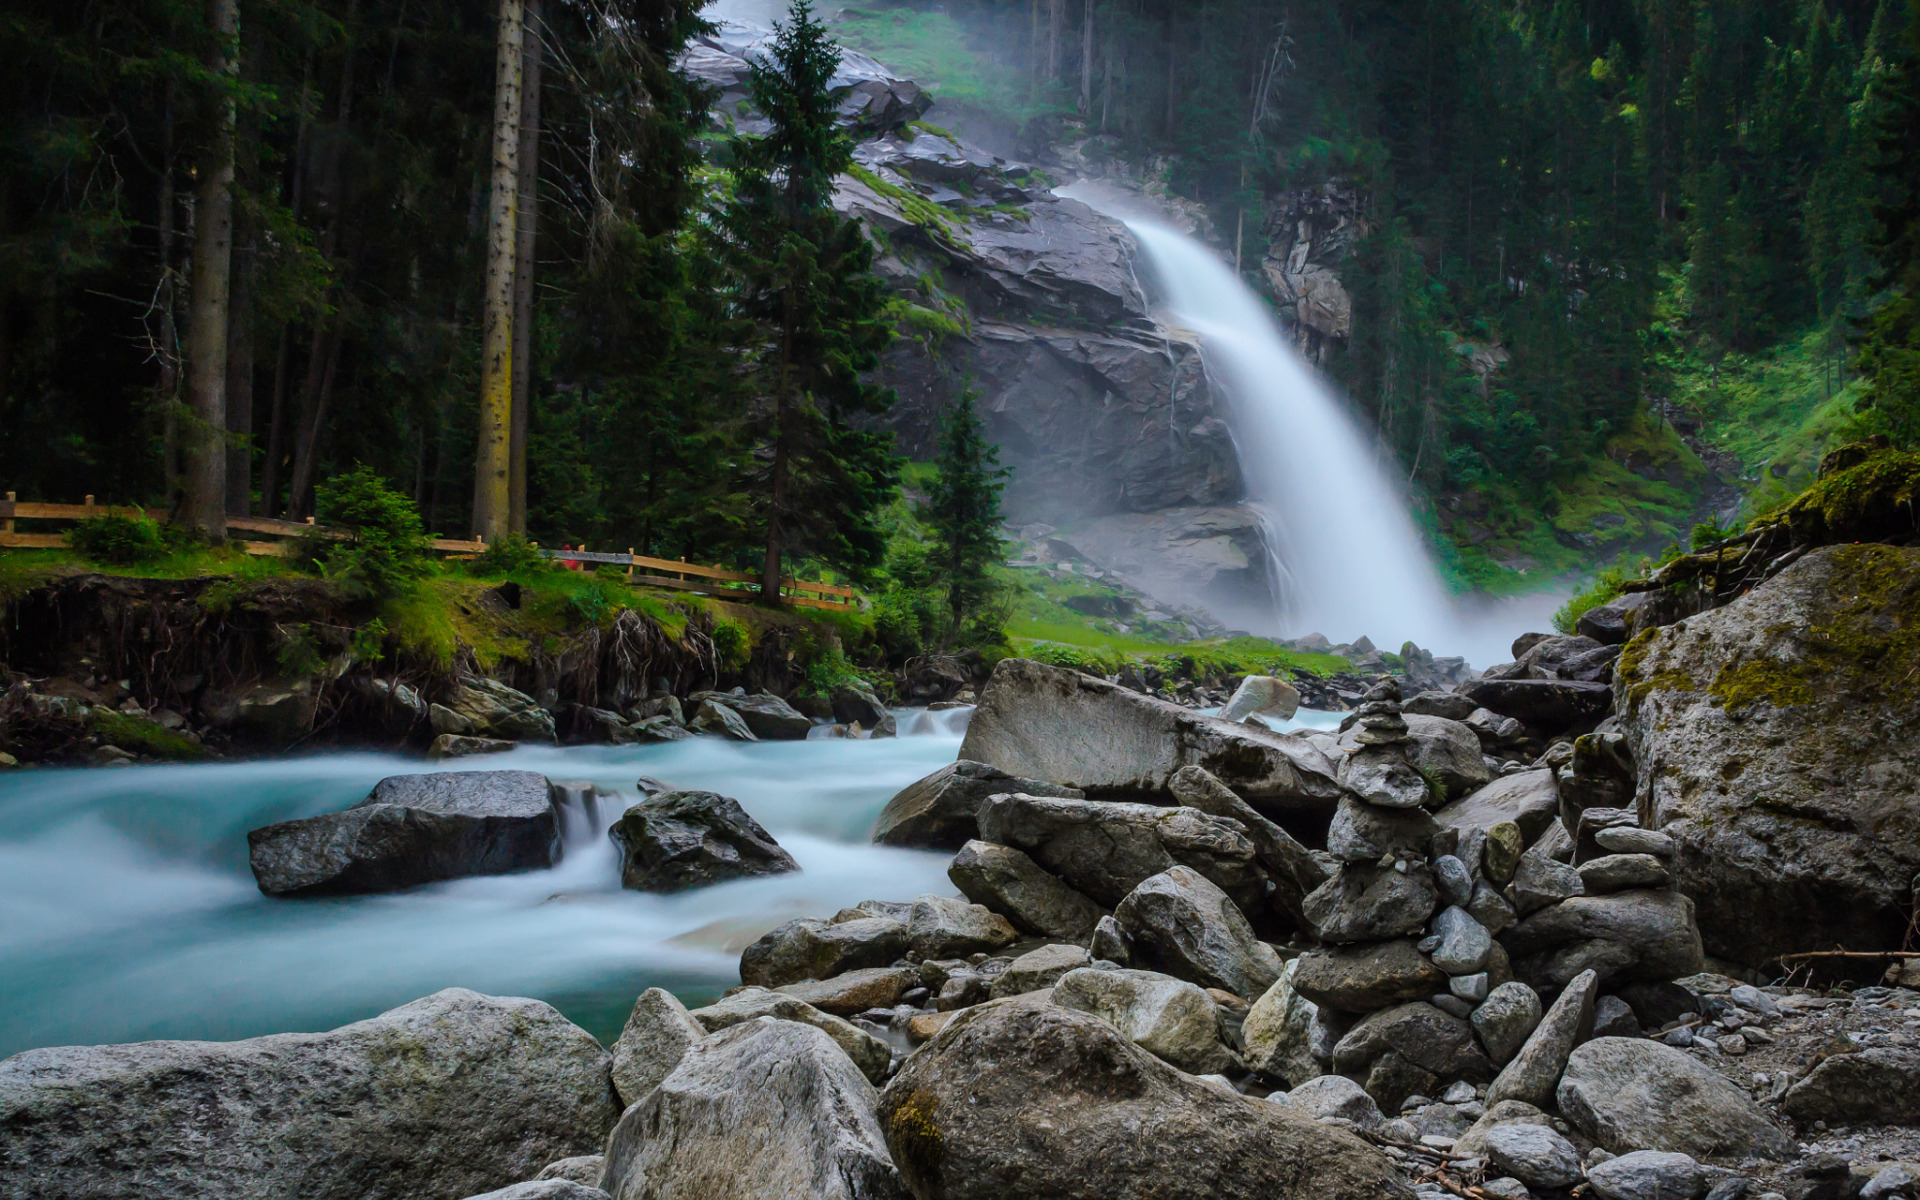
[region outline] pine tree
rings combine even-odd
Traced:
[[[998,447],[987,440],[973,391],[967,388],[943,419],[937,461],[938,473],[921,516],[936,532],[939,570],[956,631],[979,610],[995,590],[990,569],[1002,556],[1000,497],[1011,470],[999,466]]]
[[[851,142],[839,126],[830,84],[840,54],[805,0],[794,0],[789,21],[778,25],[770,62],[755,65],[752,83],[755,104],[773,127],[765,137],[733,139],[734,193],[717,217],[718,253],[729,268],[743,347],[754,348],[747,365],[756,402],[749,421],[752,469],[746,482],[762,538],[762,594],[770,601],[778,597],[784,557],[811,556],[859,577],[881,563],[885,539],[877,518],[898,484],[890,436],[855,427],[854,419],[884,413],[894,394],[865,380],[893,336],[883,283],[872,273],[874,249],[857,223],[840,217],[830,205],[833,180],[851,164]]]
[[[1920,0],[1909,0],[1906,28],[1882,89],[1877,135],[1881,157],[1876,169],[1884,190],[1874,214],[1880,228],[1873,250],[1882,270],[1874,282],[1887,295],[1867,319],[1856,363],[1867,384],[1860,404],[1870,424],[1905,446],[1920,443],[1920,185],[1914,181],[1920,169]]]

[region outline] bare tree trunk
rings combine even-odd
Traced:
[[[253,273],[256,256],[256,236],[249,222],[243,221],[244,232],[238,240],[233,273],[232,299],[230,308],[226,386],[226,428],[230,439],[227,450],[226,509],[229,516],[250,516],[253,414],[254,334],[252,294]]]
[[[176,193],[174,179],[174,87],[170,82],[166,94],[163,122],[165,133],[158,202],[157,240],[161,277],[154,303],[157,308],[160,329],[156,351],[159,362],[157,386],[162,413],[162,465],[169,511],[176,507],[180,472],[177,407],[179,379],[179,367],[174,258]]]
[[[473,532],[490,543],[508,532],[510,516],[510,460],[513,354],[514,273],[517,244],[517,193],[524,41],[523,0],[500,0],[497,40],[496,85],[483,328],[482,377],[476,451]]]
[[[279,487],[282,464],[285,454],[285,400],[290,352],[290,332],[284,325],[281,330],[276,356],[275,375],[270,407],[268,441],[262,471],[262,515],[271,519],[282,511],[279,498]]]
[[[230,90],[219,99],[213,135],[199,165],[194,225],[193,275],[188,337],[189,399],[192,416],[185,441],[184,502],[180,521],[211,539],[224,541],[227,494],[226,399],[233,229],[232,204],[236,107]],[[210,0],[210,17],[216,42],[207,66],[224,88],[238,70],[238,0]]]
[[[1091,115],[1092,109],[1095,51],[1095,0],[1085,0],[1082,47],[1080,111]]]
[[[308,393],[310,401],[305,407],[295,449],[294,461],[289,482],[289,514],[297,520],[313,514],[312,494],[320,442],[333,394],[344,332],[336,327],[330,329],[325,322],[317,329],[308,376]]]
[[[1065,0],[1049,0],[1049,29],[1047,71],[1048,84],[1058,83],[1060,77],[1062,45],[1065,15]]]
[[[543,45],[540,33],[540,0],[525,0],[525,17],[530,32],[525,45],[517,190],[520,212],[515,252],[509,492],[509,523],[511,531],[524,537],[527,530],[527,450],[532,400],[531,377],[531,339],[534,311],[535,253],[538,228],[538,205],[541,80]]]
[[[1166,88],[1166,134],[1170,140],[1177,132],[1177,47],[1175,41],[1175,22],[1170,12],[1166,26],[1167,73]]]

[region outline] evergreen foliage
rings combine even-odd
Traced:
[[[948,610],[955,630],[978,614],[997,588],[991,571],[1003,558],[1003,542],[1000,536],[1000,497],[1010,470],[999,467],[998,448],[987,440],[973,390],[968,388],[943,419],[934,480],[920,516],[933,532],[938,554],[938,573],[946,592]]]
[[[383,598],[402,591],[414,581],[434,573],[430,558],[431,538],[423,530],[417,509],[410,498],[392,488],[376,472],[363,465],[318,486],[319,518],[326,526],[348,532],[349,539],[331,544],[321,562],[326,574],[371,597]]]
[[[830,205],[833,180],[851,165],[851,141],[836,123],[836,104],[828,88],[840,54],[805,0],[794,0],[789,21],[778,25],[770,62],[755,64],[751,86],[755,105],[773,124],[765,137],[735,137],[730,144],[734,188],[713,222],[717,254],[730,272],[731,343],[742,348],[749,400],[744,426],[749,448],[741,463],[751,522],[763,538],[762,594],[777,595],[784,559],[806,555],[862,578],[872,574],[886,552],[879,517],[898,482],[890,436],[854,423],[886,411],[894,394],[866,379],[894,335],[884,285],[871,271],[875,249],[857,223],[839,216]]]
[[[1920,445],[1920,0],[1909,0],[1907,26],[1883,89],[1882,108],[1875,128],[1880,159],[1874,169],[1882,188],[1882,199],[1873,212],[1880,230],[1873,247],[1881,269],[1874,282],[1884,290],[1883,300],[1866,320],[1857,363],[1866,379],[1862,404],[1869,426],[1904,446]]]

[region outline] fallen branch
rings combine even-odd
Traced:
[[[1902,960],[1920,959],[1920,952],[1912,951],[1823,951],[1819,952],[1805,952],[1779,956],[1775,961],[1785,964],[1791,962],[1814,959],[1872,959],[1881,960],[1898,959]]]

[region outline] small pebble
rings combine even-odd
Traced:
[[[1442,1101],[1449,1104],[1460,1105],[1473,1101],[1477,1098],[1474,1085],[1465,1081],[1456,1081],[1445,1090],[1441,1097]]]
[[[1739,1034],[1731,1034],[1717,1039],[1717,1044],[1720,1051],[1726,1055],[1735,1056],[1744,1055],[1748,1049],[1748,1041]]]
[[[1532,1195],[1525,1184],[1513,1177],[1503,1177],[1486,1182],[1479,1189],[1489,1196],[1496,1197],[1500,1200],[1522,1200]]]

